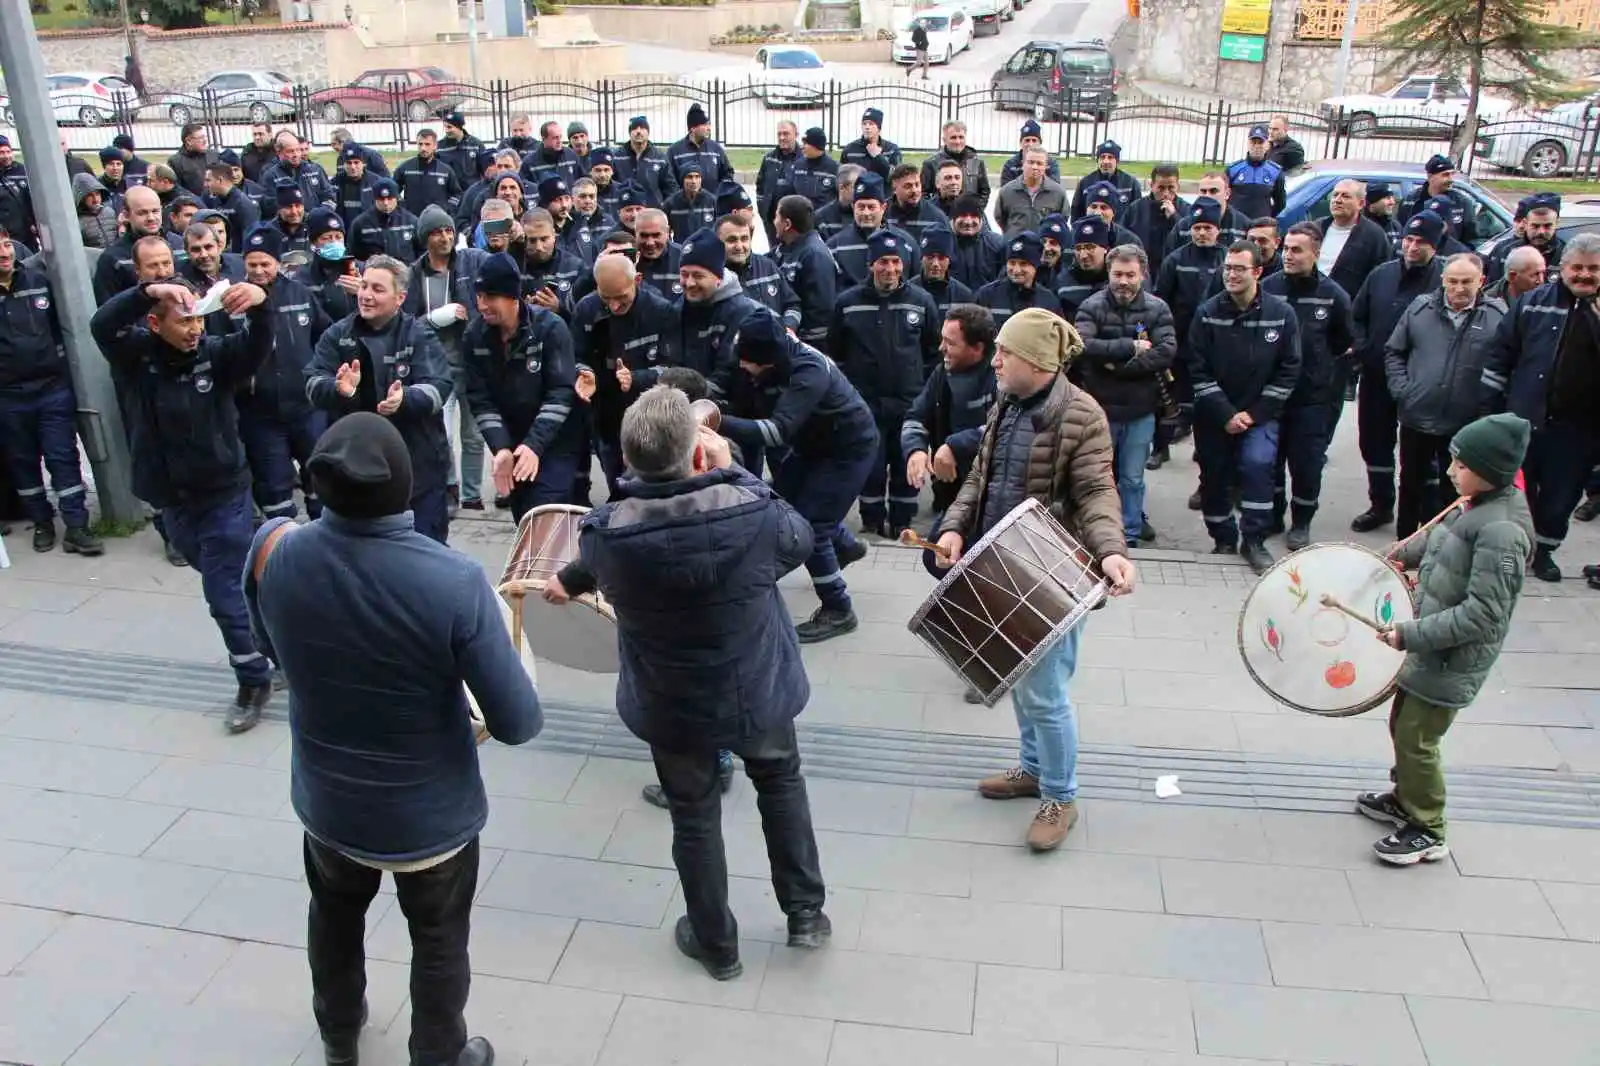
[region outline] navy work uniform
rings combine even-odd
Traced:
[[[579,299],[573,315],[572,336],[576,369],[592,371],[597,385],[589,404],[588,425],[594,450],[598,454],[611,496],[616,495],[616,483],[626,469],[619,444],[622,415],[636,397],[653,384],[658,367],[675,363],[671,346],[677,327],[673,306],[651,286],[640,284],[628,312],[614,316],[596,292]],[[615,376],[618,365],[626,365],[633,376],[630,390],[623,392]]]
[[[1192,421],[1194,389],[1189,377],[1188,353],[1192,322],[1199,307],[1208,297],[1225,259],[1227,246],[1220,237],[1215,245],[1201,247],[1186,240],[1163,260],[1156,276],[1155,295],[1168,304],[1172,312],[1178,344],[1178,353],[1173,365],[1175,392],[1180,406],[1179,427],[1185,427]],[[1221,205],[1209,197],[1199,197],[1190,208],[1190,219],[1218,225],[1222,217]],[[1166,444],[1159,433],[1156,445],[1158,450]]]
[[[646,207],[659,208],[680,187],[665,154],[660,147],[648,142],[643,150],[636,153],[630,143],[624,143],[611,153],[614,164],[614,177],[612,185],[620,197],[621,189],[631,185],[638,193],[642,202]],[[642,115],[630,119],[629,132],[640,126],[648,130],[648,124]]]
[[[973,302],[990,309],[997,327],[1016,312],[1031,307],[1041,308],[1059,316],[1063,315],[1063,309],[1056,295],[1037,283],[1024,286],[1012,281],[1007,274],[977,289]],[[1005,262],[1020,260],[1034,266],[1036,273],[1040,266],[1042,255],[1042,240],[1030,231],[1025,231],[1004,243]]]
[[[815,230],[802,235],[792,243],[782,246],[779,262],[781,273],[799,300],[801,321],[796,332],[800,340],[820,350],[825,349],[838,287],[840,271],[832,253]]]
[[[881,137],[884,114],[879,108],[869,107],[863,111],[862,124],[871,123],[874,128],[871,132],[879,152],[875,154],[869,150],[869,142],[866,134],[844,146],[840,154],[840,164],[854,164],[878,175],[887,181],[894,168],[903,162],[900,146]]]
[[[908,411],[900,429],[900,452],[907,461],[919,451],[931,458],[941,446],[949,446],[956,459],[957,477],[951,482],[932,478],[933,517],[928,535],[931,539],[938,529],[945,511],[956,498],[978,453],[989,410],[995,401],[997,390],[993,366],[988,358],[981,358],[971,366],[957,371],[949,371],[942,360],[935,365],[917,398]]]
[[[756,188],[759,217],[767,235],[769,246],[774,246],[777,240],[773,222],[778,201],[793,191],[792,175],[791,170],[796,160],[800,158],[798,143],[786,151],[780,147],[770,150],[762,157],[757,174]]]
[[[209,193],[201,199],[206,207],[216,211],[223,216],[229,237],[228,251],[237,253],[241,252],[245,235],[256,226],[260,218],[259,205],[237,185],[232,185],[225,195],[219,197]]]
[[[685,190],[681,189],[670,197],[664,207],[669,219],[669,230],[673,241],[680,243],[701,230],[711,225],[716,216],[716,201],[714,195],[703,188],[691,199]]]
[[[418,219],[408,211],[396,204],[393,211],[383,212],[375,204],[351,220],[346,219],[350,253],[355,259],[364,261],[374,255],[385,254],[407,264],[411,263],[425,248],[420,248],[416,235]],[[393,195],[393,186],[389,179],[380,179],[376,187]]]
[[[581,281],[590,276],[590,267],[578,256],[558,244],[550,258],[541,262],[535,260],[530,252],[524,255],[522,269],[524,295],[528,296],[547,288],[556,295],[558,306],[555,311],[569,323],[576,303],[576,291]]]
[[[426,207],[436,205],[450,213],[464,191],[455,168],[442,161],[436,155],[424,162],[420,155],[398,165],[393,174],[393,179],[401,194],[402,206],[409,212],[419,217]]]
[[[728,262],[726,268],[739,279],[744,294],[781,317],[786,328],[798,331],[802,321],[800,300],[785,278],[774,260],[767,256],[752,254],[742,265]]]
[[[1226,170],[1230,191],[1230,204],[1249,220],[1266,216],[1276,217],[1283,209],[1286,199],[1283,168],[1268,157],[1255,161],[1248,156],[1229,165]],[[1265,127],[1254,127],[1250,132],[1250,140],[1267,139],[1256,135],[1266,133]]]

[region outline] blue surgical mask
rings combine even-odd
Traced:
[[[346,257],[345,244],[336,242],[331,242],[319,246],[316,251],[318,256],[323,259],[333,261],[339,261]]]

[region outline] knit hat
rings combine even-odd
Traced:
[[[1525,218],[1528,213],[1539,210],[1550,210],[1559,214],[1562,207],[1562,198],[1559,193],[1546,191],[1531,194],[1520,201],[1517,207],[1516,219]]]
[[[550,176],[541,181],[538,187],[538,202],[541,207],[547,207],[559,199],[570,195],[570,190],[566,182],[558,176]]]
[[[0,133],[0,147],[11,147],[11,143],[8,137]]]
[[[360,146],[354,142],[349,142],[344,147],[340,153],[340,158],[341,162],[353,160],[359,160],[365,162],[365,156]]]
[[[477,173],[482,176],[491,166],[497,165],[498,157],[497,150],[490,148],[485,148],[476,153],[475,162]]]
[[[682,178],[692,173],[703,178],[704,174],[701,164],[694,161],[690,161],[683,164],[679,171],[678,176],[681,184]]]
[[[983,203],[975,196],[964,194],[956,199],[952,207],[951,216],[952,220],[963,217],[970,216],[983,217]]]
[[[486,257],[479,268],[475,283],[476,292],[483,295],[520,299],[522,292],[522,274],[514,259],[505,252],[499,252]]]
[[[632,206],[648,206],[641,192],[630,183],[620,190],[618,196],[618,211]]]
[[[1201,196],[1196,198],[1191,205],[1191,225],[1198,223],[1207,224],[1220,227],[1222,216],[1222,205],[1212,197]]]
[[[466,126],[465,118],[461,111],[457,110],[447,110],[441,109],[437,114],[441,121],[450,126],[460,129],[465,130]]]
[[[1108,140],[1099,144],[1095,149],[1096,158],[1101,155],[1110,154],[1119,161],[1122,149],[1120,145],[1113,141]]]
[[[1423,203],[1422,211],[1435,213],[1446,222],[1446,232],[1453,235],[1455,228],[1453,221],[1459,210],[1456,204],[1451,198],[1444,196],[1430,198]]]
[[[412,466],[406,443],[391,420],[373,412],[358,411],[338,419],[319,439],[308,462],[314,488],[326,508],[345,518],[370,519],[406,513],[409,509],[412,486]]]
[[[122,157],[119,149],[108,146],[100,150],[98,154],[101,162],[104,163],[112,161],[121,161]]]
[[[785,328],[776,315],[763,307],[760,311],[753,312],[742,322],[733,342],[736,360],[770,366],[784,342]]]
[[[1048,239],[1053,239],[1059,244],[1067,244],[1066,236],[1069,224],[1066,218],[1058,213],[1052,213],[1041,220],[1037,228],[1041,240]]]
[[[722,182],[716,193],[717,202],[716,207],[718,214],[726,214],[733,211],[753,206],[753,202],[745,188],[734,180],[729,179]]]
[[[1442,154],[1435,154],[1429,158],[1425,165],[1425,171],[1429,176],[1445,172],[1453,172],[1456,168],[1454,161],[1449,156]]]
[[[1111,247],[1112,239],[1110,227],[1104,219],[1097,215],[1093,215],[1075,221],[1072,225],[1074,245],[1091,244],[1107,248]]]
[[[1029,118],[1023,123],[1020,129],[1019,139],[1029,137],[1042,138],[1042,131],[1039,123],[1033,119]]]
[[[590,150],[587,158],[591,169],[595,166],[602,165],[614,167],[613,157],[610,149],[604,146],[598,146]]]
[[[903,240],[894,233],[885,228],[879,228],[871,233],[867,240],[868,260],[869,264],[885,257],[900,257],[903,253]]]
[[[1389,183],[1385,181],[1372,181],[1367,183],[1365,199],[1369,204],[1395,195]]]
[[[941,225],[925,229],[921,244],[921,249],[924,257],[932,255],[942,256],[948,258],[952,257],[955,249],[955,236],[953,231]]]
[[[1530,439],[1531,424],[1526,420],[1512,413],[1501,413],[1480,418],[1459,430],[1450,442],[1450,453],[1471,471],[1498,487],[1511,484],[1522,465]]]
[[[827,133],[819,127],[811,127],[806,130],[802,141],[807,145],[824,151],[827,146]]]
[[[314,242],[320,237],[331,232],[344,232],[345,226],[339,215],[331,208],[325,206],[316,208],[307,216],[306,223],[310,240]]]
[[[1108,182],[1101,181],[1094,184],[1085,191],[1085,201],[1089,206],[1102,203],[1114,207],[1118,202],[1119,197],[1116,187]]]
[[[883,179],[875,173],[864,173],[857,181],[854,187],[853,195],[854,201],[873,200],[881,203],[886,201]]]
[[[996,338],[996,344],[1041,371],[1058,372],[1083,352],[1083,341],[1075,328],[1059,315],[1042,308],[1026,308],[1007,317]]]
[[[883,124],[883,120],[884,116],[882,111],[876,108],[868,107],[864,112],[862,118],[862,122],[871,122],[881,128]]]
[[[630,118],[628,124],[628,132],[631,133],[634,129],[642,127],[647,130],[651,127],[646,115],[637,115]]]
[[[708,125],[710,120],[703,106],[696,101],[689,106],[686,119],[688,129],[693,129],[702,125]]]
[[[1424,210],[1412,216],[1408,221],[1403,232],[1403,236],[1415,236],[1437,249],[1442,242],[1447,230],[1447,224],[1441,216],[1431,211]]]
[[[241,162],[239,154],[233,148],[224,148],[218,152],[218,161],[231,167],[237,167],[241,166]],[[102,158],[104,158],[104,150],[102,150]]]
[[[589,131],[584,123],[580,121],[573,121],[568,124],[566,134],[569,139],[574,136],[579,134],[588,135]]]
[[[1042,239],[1031,231],[1023,231],[1008,242],[1006,250],[1006,260],[1023,260],[1038,268],[1042,259]]]
[[[419,242],[425,243],[432,234],[441,229],[455,229],[455,224],[449,213],[438,205],[434,204],[425,208],[420,214],[416,228],[416,235]]]
[[[133,137],[127,134],[117,134],[112,141],[112,146],[130,152],[135,152],[135,143]]]
[[[397,186],[393,180],[388,178],[381,178],[372,185],[372,192],[374,199],[379,199],[399,196]]]
[[[304,200],[303,192],[296,183],[289,182],[278,183],[275,189],[275,201],[278,208],[297,204],[303,204]]]
[[[286,251],[287,239],[275,226],[265,225],[257,225],[247,235],[243,244],[244,255],[252,253],[265,253],[276,259],[281,259]]]
[[[721,278],[725,267],[725,248],[712,229],[708,227],[700,230],[694,234],[681,246],[679,262],[680,268],[693,266],[702,268]]]

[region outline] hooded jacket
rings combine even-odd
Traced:
[[[116,212],[109,202],[111,196],[92,174],[78,174],[72,178],[72,187],[82,239],[86,248],[106,249],[118,239],[118,225]],[[85,200],[91,193],[101,195],[100,206],[92,211],[87,208]]]
[[[721,282],[709,301],[695,303],[682,296],[674,304],[680,332],[678,343],[674,346],[677,363],[695,370],[707,380],[712,399],[722,402],[728,395],[738,366],[730,343],[748,316],[762,312],[762,306],[743,293],[739,278],[725,268]]]

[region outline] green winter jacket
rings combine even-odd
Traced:
[[[1530,512],[1522,492],[1510,486],[1476,497],[1465,511],[1456,513],[1399,554],[1407,569],[1419,569],[1420,610],[1418,620],[1396,625],[1407,655],[1397,682],[1403,691],[1444,707],[1460,708],[1469,704],[1481,689],[1505,639],[1533,549],[1533,530]]]

